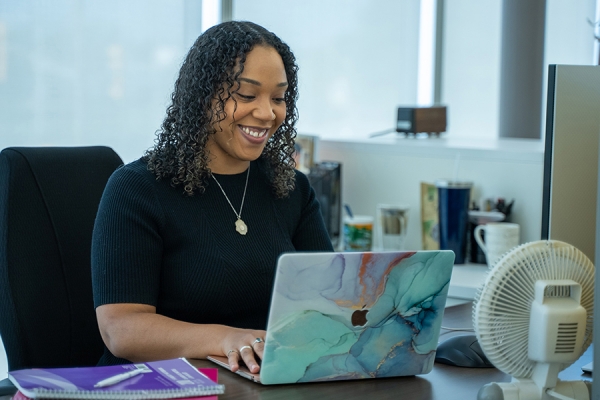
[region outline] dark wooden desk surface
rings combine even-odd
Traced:
[[[304,399],[315,400],[319,399],[336,400],[369,399],[378,400],[393,399],[428,400],[432,399],[445,400],[462,400],[475,399],[480,388],[485,384],[492,382],[509,382],[511,377],[494,368],[461,368],[436,363],[431,373],[421,376],[336,382],[265,386],[247,380],[206,360],[191,360],[196,367],[219,368],[219,382],[225,385],[225,394],[219,396],[219,400],[245,399],[268,400],[297,400]],[[446,308],[442,326],[461,328],[471,326],[471,303]],[[563,380],[590,379],[590,375],[582,375],[580,367],[592,360],[591,346],[581,359],[559,375]],[[442,336],[441,340],[462,332],[454,332]],[[0,396],[0,400],[9,400],[10,396]]]
[[[219,396],[219,400],[242,399],[252,399],[269,400],[282,399],[291,400],[308,399],[312,400],[321,399],[340,400],[363,399],[396,399],[427,400],[432,399],[455,400],[475,399],[480,387],[489,382],[502,382],[511,380],[509,376],[494,368],[484,368],[478,369],[454,367],[441,364],[435,364],[433,371],[427,375],[408,377],[336,382],[265,386],[251,382],[229,371],[219,367],[219,382],[225,384],[225,394]],[[445,310],[443,326],[448,327],[471,327],[471,303],[448,308]],[[193,360],[193,364],[199,367],[215,367],[213,363],[203,360]],[[453,334],[446,334],[442,338],[451,336]]]

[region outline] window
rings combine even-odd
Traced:
[[[284,2],[276,0],[233,0],[233,19],[254,21],[273,31],[290,45],[297,57],[300,68],[299,132],[314,134],[327,138],[366,138],[369,133],[394,128],[397,105],[409,106],[418,104],[417,94],[420,8],[431,0],[378,0],[291,0]],[[448,137],[489,140],[498,137],[502,1],[444,0],[441,93],[441,103],[448,106]],[[545,66],[551,63],[591,64],[593,48],[593,28],[587,23],[587,19],[595,20],[596,0],[587,0],[573,3],[562,0],[547,0],[546,13]]]
[[[419,1],[372,0],[299,0],[289,1],[269,0],[239,1],[233,2],[233,18],[237,20],[251,20],[274,32],[290,46],[296,57],[300,68],[299,75],[300,86],[298,131],[302,133],[315,134],[325,137],[366,137],[370,133],[395,127],[396,107],[400,105],[414,105],[417,98],[417,84]]]
[[[103,144],[113,147],[127,162],[137,158],[153,144],[154,134],[163,120],[179,67],[187,51],[202,29],[202,0],[127,0],[81,1],[57,0],[50,1],[0,1],[0,148],[16,145],[90,145]],[[417,105],[417,89],[421,0],[211,0],[227,5],[234,18],[254,21],[273,31],[291,46],[300,66],[299,132],[330,138],[366,138],[371,133],[395,127],[396,107]],[[501,1],[452,0],[444,2],[443,59],[441,103],[448,105],[448,137],[485,139],[497,137],[501,24]],[[545,63],[593,64],[594,28],[586,20],[596,21],[596,0],[577,1],[547,0]]]
[[[179,67],[187,51],[200,32],[200,2],[191,0],[127,0],[80,1],[56,0],[44,2],[29,1],[0,1],[0,146],[75,145],[107,145],[113,147],[126,162],[136,159],[153,144],[154,134],[163,120]]]

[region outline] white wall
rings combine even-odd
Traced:
[[[515,200],[511,221],[521,224],[521,243],[541,239],[541,213],[543,178],[543,144],[540,140],[516,139],[503,139],[485,144],[467,140],[381,138],[368,141],[363,140],[349,141],[321,140],[318,145],[319,159],[323,161],[338,161],[342,163],[342,200],[351,206],[354,214],[375,216],[377,203],[398,204],[408,204],[410,208],[406,249],[421,249],[420,200],[420,182],[434,183],[440,179],[453,179],[474,182],[473,199],[503,197],[508,201]]]

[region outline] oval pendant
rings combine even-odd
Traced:
[[[236,229],[237,232],[242,235],[246,235],[248,230],[247,226],[242,219],[238,219],[235,223]]]

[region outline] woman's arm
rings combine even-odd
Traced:
[[[119,303],[121,304],[108,304],[97,307],[96,312],[100,330],[103,340],[113,355],[135,362],[183,357],[190,358],[205,358],[209,355],[227,356],[230,366],[234,372],[239,368],[240,356],[239,349],[246,345],[252,347],[255,352],[245,349],[241,352],[242,360],[253,374],[259,372],[259,366],[254,356],[255,354],[262,358],[265,343],[253,343],[257,338],[265,338],[266,331],[234,328],[222,325],[208,324],[194,324],[176,320],[157,314],[154,306],[139,304]]]

